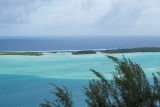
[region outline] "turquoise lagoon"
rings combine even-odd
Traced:
[[[54,98],[51,93],[54,89],[47,83],[54,83],[58,85],[66,85],[69,90],[73,92],[73,98],[75,102],[75,107],[84,107],[86,106],[84,102],[85,97],[82,92],[83,86],[87,85],[89,79],[97,78],[88,70],[90,69],[94,69],[104,74],[106,78],[111,79],[112,77],[111,72],[115,71],[113,62],[105,56],[110,55],[121,58],[122,54],[104,54],[100,53],[88,55],[71,55],[71,53],[63,52],[65,53],[49,53],[45,52],[43,56],[15,56],[9,55],[0,56],[0,107],[39,107],[39,104],[44,102],[44,98],[45,99],[53,100]],[[157,53],[129,53],[123,54],[126,57],[141,65],[148,77],[151,78],[153,73],[160,71],[160,53],[156,52]]]

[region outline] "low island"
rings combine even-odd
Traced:
[[[86,54],[96,54],[97,52],[98,51],[90,50],[84,50],[82,51],[73,51],[72,54],[73,55]]]
[[[129,53],[142,52],[160,52],[160,48],[158,47],[145,47],[143,48],[135,48],[121,49],[117,49],[105,50],[101,50],[98,52],[107,53]]]
[[[76,51],[72,52],[72,55],[85,54],[95,54],[96,52],[107,53],[114,53],[112,54],[119,53],[128,53],[143,52],[160,52],[160,48],[158,47],[146,47],[142,48],[134,48],[120,49],[111,49],[97,50],[86,50],[82,51],[84,50],[80,51]]]
[[[0,52],[0,55],[21,55],[34,56],[39,56],[43,55],[43,52]]]
[[[61,53],[68,52],[72,54],[72,55],[76,55],[89,54],[96,54],[97,52],[106,53],[112,54],[121,53],[128,53],[143,52],[160,52],[160,47],[145,47],[141,48],[135,48],[119,49],[111,49],[95,50],[87,50],[71,51],[66,51],[68,50],[64,51],[54,51],[46,52],[47,53]],[[44,55],[43,53],[45,52],[43,52],[0,52],[0,55],[22,55],[35,56],[39,56]]]

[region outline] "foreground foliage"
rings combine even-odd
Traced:
[[[46,104],[40,104],[41,107],[72,107],[73,105],[72,98],[72,94],[69,92],[68,91],[64,85],[62,88],[57,86],[58,85],[52,84],[51,85],[58,91],[56,92],[51,92],[58,98],[53,102],[51,102],[47,100],[45,100]]]
[[[139,65],[124,57],[121,59],[116,58],[111,56],[107,56],[116,64],[115,66],[116,72],[113,72],[113,80],[110,81],[105,78],[102,74],[96,71],[91,69],[91,70],[98,78],[99,79],[94,79],[89,81],[89,83],[88,87],[85,87],[83,91],[87,98],[85,100],[89,107],[159,107],[160,105],[160,80],[156,76],[160,77],[160,73],[154,74],[153,75],[153,83],[149,82],[144,72],[140,66],[141,65]],[[57,92],[54,92],[54,95],[58,98],[54,101],[56,102],[51,102],[47,101],[46,104],[41,104],[41,107],[73,107],[72,99],[71,97],[71,93],[67,91],[68,90],[64,87],[63,89],[56,86],[56,85],[52,85],[56,88]]]

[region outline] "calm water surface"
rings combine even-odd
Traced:
[[[47,83],[54,83],[60,85],[66,85],[69,90],[73,92],[73,98],[75,102],[75,107],[84,107],[86,106],[84,102],[85,97],[82,92],[83,86],[88,85],[88,79],[96,78],[88,69],[94,69],[104,74],[106,78],[111,79],[112,77],[111,72],[115,71],[114,69],[114,65],[110,59],[106,58],[106,55],[110,55],[118,57],[122,57],[122,54],[104,54],[100,53],[91,55],[78,55],[74,56],[69,53],[58,53],[54,54],[46,53],[42,56],[0,56],[0,107],[39,107],[39,104],[43,102],[43,99],[48,99],[53,100],[54,98],[50,92],[53,91],[51,86]],[[146,74],[150,78],[152,73],[155,72],[160,71],[160,53],[129,53],[124,55],[129,58],[138,63],[143,67]]]
[[[125,48],[144,47],[160,47],[160,37],[156,36],[99,36],[93,37],[86,36],[88,37],[54,37],[50,38],[48,37],[44,38],[38,37],[40,38],[31,38],[27,37],[19,38],[21,37],[0,38],[0,51],[40,51],[59,50],[75,50],[94,49],[113,49]]]

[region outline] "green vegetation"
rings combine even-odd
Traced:
[[[76,51],[72,52],[72,55],[76,55],[85,54],[96,54],[96,51],[90,50],[86,50],[84,51]]]
[[[115,66],[116,72],[113,72],[113,78],[112,80],[108,80],[100,73],[94,70],[91,70],[93,73],[99,79],[94,79],[89,81],[89,85],[83,89],[83,92],[86,96],[86,100],[85,100],[88,105],[88,107],[159,107],[160,105],[160,83],[159,76],[160,77],[160,73],[154,74],[153,75],[153,83],[148,80],[144,72],[140,66],[141,65],[139,65],[124,57],[121,59],[116,58],[111,56],[107,56],[116,64]],[[41,104],[41,107],[73,107],[72,99],[71,97],[71,93],[64,87],[63,89],[53,85],[57,91],[53,93],[58,98],[53,102],[51,102],[47,101],[46,104]]]
[[[97,52],[108,53],[127,53],[142,52],[160,52],[160,48],[156,47],[158,48],[154,47],[145,47],[143,48],[135,48],[121,49],[116,49],[102,50],[89,50],[75,51],[71,51],[72,53],[72,55],[89,54],[96,54]]]
[[[100,79],[98,80],[91,80],[89,83],[89,87],[87,88],[85,88],[84,93],[87,97],[86,102],[87,103],[89,107],[158,107],[158,101],[160,104],[160,82],[157,77],[153,73],[153,78],[154,84],[150,84],[147,79],[145,74],[141,67],[137,64],[123,57],[123,59],[119,60],[120,59],[110,56],[108,57],[113,60],[114,63],[116,63],[116,68],[117,72],[114,72],[113,75],[113,79],[112,81],[108,81],[103,75],[98,72],[94,71],[96,70],[90,70]]]
[[[55,51],[53,52],[47,52],[50,53],[59,53]]]
[[[43,55],[43,52],[0,52],[0,55],[22,55],[35,56],[39,56]]]
[[[144,48],[137,48],[123,49],[118,49],[106,50],[102,50],[98,52],[107,53],[127,53],[140,52],[160,52],[160,48],[154,48],[156,47],[150,48],[146,48],[148,47]]]
[[[53,102],[51,102],[47,100],[45,100],[46,104],[40,104],[41,107],[73,107],[72,96],[71,92],[68,92],[68,91],[64,85],[62,88],[55,85],[56,84],[50,84],[58,91],[56,92],[51,92],[58,98]]]
[[[151,48],[147,48],[148,47],[144,48],[137,48],[123,49],[119,49],[105,50],[89,50],[75,51],[52,51],[47,53],[61,53],[70,52],[73,54],[71,55],[75,55],[90,54],[96,54],[97,52],[108,53],[126,53],[141,52],[160,52],[160,48],[154,48],[156,47]],[[43,55],[43,52],[0,52],[0,55],[22,55],[35,56],[39,56]]]

